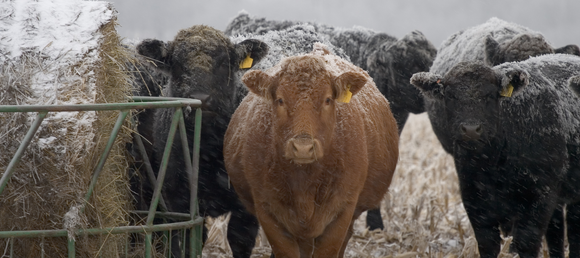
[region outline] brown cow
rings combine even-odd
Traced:
[[[266,234],[276,257],[342,257],[351,234],[354,220],[364,211],[378,207],[391,182],[398,158],[398,138],[397,127],[387,101],[376,87],[371,77],[363,70],[332,54],[321,43],[316,43],[312,53],[287,58],[265,72],[257,70],[246,73],[242,79],[250,91],[232,117],[225,136],[224,149],[226,168],[236,191],[249,211],[256,215]],[[349,90],[353,96],[350,103],[341,103]]]

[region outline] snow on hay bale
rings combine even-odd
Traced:
[[[116,12],[110,3],[93,1],[66,0],[20,0],[4,2],[0,8],[0,105],[55,105],[124,102],[130,91],[130,81],[123,64],[129,57],[127,50],[121,47],[119,36],[116,31]],[[130,131],[124,128],[116,142],[84,213],[77,211],[83,202],[94,168],[117,118],[117,111],[98,112],[73,112],[49,113],[24,155],[6,188],[0,196],[0,231],[89,228],[101,228],[127,225],[127,211],[131,201],[126,178],[127,161],[125,154],[125,144],[129,141]],[[3,173],[37,113],[0,113],[0,173]],[[126,234],[90,237],[77,236],[77,255],[83,257],[94,256],[99,252],[104,257],[112,257],[123,249],[127,238]],[[14,250],[17,257],[40,257],[41,250],[48,257],[66,256],[66,238],[45,238],[43,246],[40,237],[15,239]],[[0,250],[8,250],[9,241],[1,240]]]

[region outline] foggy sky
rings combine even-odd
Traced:
[[[542,33],[555,48],[570,44],[580,45],[580,1],[576,0],[386,0],[288,0],[284,1],[262,0],[205,0],[201,1],[173,0],[110,0],[118,11],[119,32],[124,38],[135,39],[155,38],[170,41],[180,29],[199,24],[205,24],[223,31],[229,22],[242,10],[247,11],[251,16],[264,17],[268,19],[318,22],[339,27],[350,28],[356,25],[387,33],[398,38],[414,30],[421,30],[437,48],[448,36],[458,31],[481,24],[494,16],[510,22],[514,22]]]

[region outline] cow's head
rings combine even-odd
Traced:
[[[367,60],[367,68],[369,73],[381,91],[393,105],[413,113],[421,113],[425,111],[423,99],[419,91],[415,88],[409,85],[409,80],[414,73],[429,71],[437,52],[436,48],[432,44],[420,31],[413,31],[396,42],[386,41],[374,52],[370,54]]]
[[[337,99],[343,96],[349,90],[354,96],[367,83],[367,78],[362,73],[346,72],[337,77],[333,76],[326,68],[325,60],[321,56],[306,55],[287,58],[282,61],[281,70],[272,76],[257,70],[246,73],[242,79],[252,93],[256,94],[270,103],[273,116],[272,128],[278,154],[298,164],[307,164],[315,162],[323,157],[333,139],[337,120],[337,105],[350,105],[346,103],[338,103]]]
[[[416,73],[411,79],[411,83],[423,92],[425,97],[444,104],[445,108],[444,116],[437,119],[444,119],[453,137],[453,141],[468,147],[475,147],[481,144],[489,143],[491,139],[497,135],[500,116],[500,103],[507,98],[511,98],[520,93],[529,82],[529,74],[525,71],[513,69],[503,72],[499,72],[480,62],[459,63],[447,73],[444,78],[436,74],[428,73]]]
[[[261,41],[249,39],[237,44],[232,44],[229,38],[225,37],[222,32],[207,26],[200,25],[179,31],[173,41],[167,43],[157,40],[145,40],[137,46],[138,53],[154,60],[158,68],[169,74],[170,78],[167,95],[173,97],[197,98],[203,100],[205,110],[227,109],[232,104],[235,90],[231,81],[236,80],[236,72],[241,69],[249,69],[267,54],[268,46]],[[252,58],[252,62],[248,61],[246,66],[242,66],[247,57]]]

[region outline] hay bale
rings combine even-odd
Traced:
[[[111,4],[104,2],[70,0],[66,1],[49,0],[45,1],[21,0],[5,2],[0,10],[0,105],[53,105],[125,102],[131,86],[124,64],[129,54],[120,44],[120,38],[116,31],[116,13]],[[128,225],[127,214],[131,200],[126,175],[128,161],[125,154],[125,144],[130,141],[129,129],[122,129],[84,213],[77,210],[83,203],[94,168],[102,152],[117,117],[117,112],[105,111],[100,112],[77,112],[49,113],[24,155],[9,183],[0,197],[0,231],[54,229],[75,228],[101,228]],[[35,117],[35,113],[0,113],[0,173],[3,173]],[[104,257],[114,257],[123,250],[127,239],[125,234],[93,237],[77,236],[77,254],[81,257],[96,256],[99,252]],[[66,256],[66,238],[46,238],[42,247],[40,238],[24,238],[14,241],[15,257],[40,257],[41,250],[48,257]],[[0,241],[0,250],[6,250],[7,241]]]

